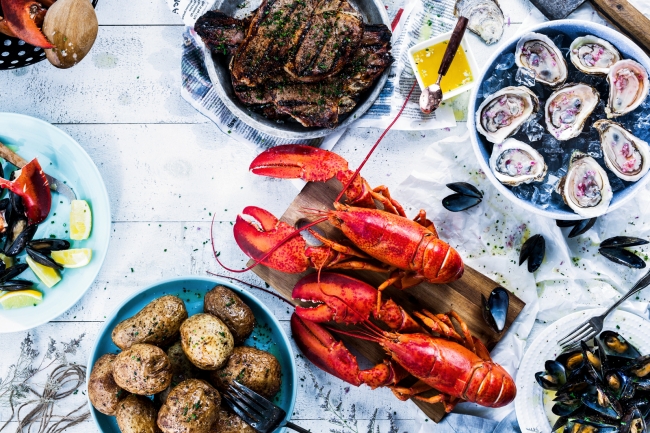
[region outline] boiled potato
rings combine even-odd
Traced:
[[[144,343],[160,346],[166,346],[176,340],[181,324],[188,316],[184,302],[176,296],[167,295],[153,300],[134,316],[119,323],[112,332],[112,339],[116,346],[123,350],[130,348],[133,344]]]
[[[170,391],[178,384],[187,379],[196,378],[199,373],[198,368],[192,364],[183,352],[181,342],[179,341],[172,345],[167,351],[171,366],[172,372],[172,380],[170,386],[159,394],[157,396],[161,403],[165,403],[165,402]]]
[[[218,420],[221,397],[217,390],[204,381],[196,379],[188,379],[176,386],[169,394],[166,403],[159,409],[157,424],[164,433],[209,433],[214,424]]]
[[[279,391],[281,384],[281,371],[280,364],[274,356],[267,352],[250,347],[243,346],[235,348],[225,367],[219,370],[210,372],[209,381],[218,389],[225,389],[235,380],[256,392],[268,398],[272,397]]]
[[[219,418],[213,429],[212,428],[211,433],[256,433],[256,430],[246,423],[237,415],[227,410],[222,406],[219,412]]]
[[[113,364],[117,355],[113,354],[105,354],[97,360],[92,369],[88,383],[88,396],[93,406],[102,413],[110,416],[115,415],[120,400],[129,394],[118,386],[113,377]]]
[[[236,345],[242,344],[250,335],[253,331],[255,324],[255,318],[250,308],[231,290],[224,286],[218,285],[205,294],[204,301],[204,312],[217,317],[224,322],[231,332]]]
[[[172,372],[170,362],[168,357],[163,350],[156,346],[148,344],[133,344],[130,349],[125,350],[118,354],[113,364],[113,377],[118,386],[134,394],[143,395],[150,395],[158,393],[164,390],[170,385],[172,377]]]
[[[233,352],[234,344],[233,337],[226,325],[219,319],[209,314],[197,314],[188,318],[182,325],[180,330],[182,347],[184,352],[189,360],[198,367],[205,370],[215,370],[221,368],[226,362],[228,358]]]
[[[152,401],[146,397],[135,395],[130,395],[121,401],[118,407],[116,415],[116,420],[121,433],[159,433],[160,430],[157,425],[157,412]]]

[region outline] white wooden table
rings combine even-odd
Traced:
[[[162,0],[100,0],[97,9],[100,27],[97,43],[88,57],[74,69],[61,72],[45,62],[19,70],[0,72],[0,111],[23,113],[49,121],[73,136],[92,157],[104,178],[111,202],[113,230],[108,256],[95,284],[75,307],[55,320],[31,331],[40,349],[45,350],[49,336],[64,342],[85,332],[82,348],[73,359],[85,365],[93,341],[104,320],[125,298],[159,279],[187,275],[205,275],[205,271],[222,272],[214,259],[209,243],[211,214],[216,213],[215,237],[224,262],[234,266],[247,261],[232,239],[232,224],[236,215],[245,205],[258,205],[279,216],[298,193],[290,182],[261,178],[248,173],[247,167],[258,151],[252,146],[232,140],[180,97],[180,62],[183,25]],[[346,431],[416,432],[418,409],[410,402],[398,402],[390,391],[355,388],[319,370],[298,357],[299,387],[294,422],[315,432]],[[373,184],[398,185],[408,174],[412,157],[423,154],[428,144],[447,136],[462,134],[467,126],[462,122],[451,131],[390,132],[367,166],[363,175]],[[382,131],[374,129],[351,129],[334,149],[356,167]],[[507,40],[514,34],[531,7],[527,0],[500,0],[508,25],[502,40]],[[1,376],[18,356],[19,346],[27,333],[0,334],[0,370]],[[315,382],[331,395],[334,404],[342,400],[342,409],[352,428],[346,430],[328,421],[335,416],[321,408],[323,400],[316,395]],[[289,308],[273,297],[253,290],[274,312],[288,330]],[[473,35],[469,38],[480,67],[497,47],[487,47]],[[62,415],[85,399],[85,391],[67,401],[58,410]],[[91,432],[96,430],[91,420],[73,428],[69,432]],[[242,277],[252,283],[262,283],[250,272]],[[9,413],[3,409],[0,421],[8,419]]]

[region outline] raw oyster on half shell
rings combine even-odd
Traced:
[[[605,109],[608,118],[621,116],[636,109],[647,97],[649,89],[648,72],[643,66],[634,60],[626,59],[616,63],[610,68],[607,78],[609,85],[609,96],[607,105]]]
[[[561,52],[555,44],[546,36],[542,34],[532,32],[526,34],[521,37],[517,44],[515,54],[515,59],[517,66],[527,68],[534,71],[536,80],[551,87],[555,87],[564,83],[568,76],[568,68]]]
[[[487,45],[493,44],[499,41],[502,36],[504,29],[504,16],[502,11],[498,4],[495,0],[457,0],[454,11],[456,16],[463,16],[468,18],[468,28],[484,40]]]
[[[643,177],[648,171],[650,167],[650,152],[648,148],[648,143],[633,135],[619,124],[609,120],[603,119],[594,123],[593,127],[599,132],[601,141],[601,147],[603,151],[603,158],[608,168],[618,177],[623,180],[632,182],[637,181]]]
[[[613,196],[612,190],[606,173],[603,168],[599,165],[595,159],[579,151],[574,151],[570,159],[566,176],[562,178],[558,185],[558,191],[562,196],[565,202],[571,209],[584,218],[591,218],[603,215],[607,210]]]
[[[607,74],[612,66],[621,59],[620,53],[612,44],[602,39],[592,35],[575,38],[570,47],[570,60],[578,70],[588,74]]]
[[[517,87],[513,86],[509,86],[502,89],[487,97],[479,107],[476,113],[476,128],[489,141],[493,143],[501,143],[508,137],[516,133],[522,124],[529,119],[532,114],[537,112],[539,108],[539,101],[536,95],[526,87],[522,86]]]
[[[535,181],[542,181],[546,175],[547,169],[543,156],[537,151],[529,145],[513,138],[509,138],[502,143],[494,145],[490,159],[489,164],[496,178],[505,185],[514,186]]]
[[[545,110],[545,117],[547,129],[557,140],[567,140],[580,134],[586,121],[597,105],[600,98],[599,93],[592,87],[582,83],[578,84],[571,83],[564,86],[552,93],[546,101]]]

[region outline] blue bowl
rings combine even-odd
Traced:
[[[520,36],[516,36],[507,41],[488,61],[486,67],[478,80],[479,84],[473,91],[470,100],[468,116],[468,126],[473,147],[480,165],[487,177],[500,193],[528,211],[554,219],[569,220],[579,220],[584,218],[575,213],[554,194],[556,200],[551,202],[550,206],[545,209],[539,204],[517,197],[513,192],[511,188],[504,185],[497,180],[489,166],[489,160],[493,145],[477,132],[475,122],[475,114],[478,107],[484,99],[481,90],[485,81],[495,74],[495,70],[501,56],[506,53],[513,53]],[[650,60],[643,50],[625,36],[617,31],[599,24],[580,20],[560,20],[540,24],[527,29],[527,32],[535,32],[544,34],[551,38],[561,33],[570,41],[580,36],[589,35],[594,35],[610,42],[619,50],[623,58],[636,60],[650,72]],[[648,174],[635,183],[622,182],[623,186],[614,192],[613,198],[607,212],[617,209],[633,198],[636,193],[643,188],[650,179]],[[583,131],[591,127],[591,121],[588,121]],[[601,92],[601,98],[606,101],[607,95]],[[570,70],[575,67],[567,60]],[[610,182],[616,181],[610,173]],[[571,152],[570,146],[564,152]],[[621,118],[615,118],[614,121],[620,121]],[[648,137],[640,137],[647,141]],[[530,142],[524,138],[523,142]],[[540,109],[544,110],[542,103]]]
[[[109,317],[99,333],[88,360],[87,383],[92,367],[98,358],[107,353],[118,353],[119,349],[112,342],[111,335],[113,328],[122,321],[134,315],[152,300],[168,294],[179,296],[185,303],[189,316],[203,312],[204,294],[218,284],[232,289],[252,310],[256,319],[256,326],[252,335],[245,341],[243,345],[255,347],[273,354],[280,362],[282,373],[282,386],[273,401],[287,412],[286,420],[290,419],[295,405],[297,384],[295,361],[290,342],[279,322],[268,308],[259,300],[247,291],[226,281],[216,278],[191,276],[163,280],[148,287],[124,301]],[[120,433],[115,417],[105,415],[95,409],[88,400],[91,415],[99,431],[106,433]],[[281,428],[275,432],[283,432],[287,429]]]

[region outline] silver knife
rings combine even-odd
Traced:
[[[45,176],[48,181],[50,189],[64,196],[72,201],[77,199],[75,192],[63,182],[45,173]],[[19,168],[23,168],[28,162],[2,143],[0,141],[0,157],[4,159]]]

